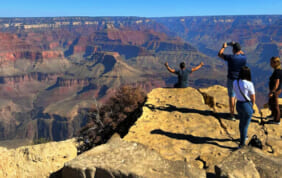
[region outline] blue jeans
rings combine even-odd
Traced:
[[[233,89],[233,82],[234,80],[228,78],[227,81],[228,96],[231,97],[235,97],[235,93]]]
[[[245,102],[237,101],[236,105],[237,113],[238,111],[238,116],[240,120],[239,126],[240,136],[240,145],[245,145],[245,142],[248,130],[248,127],[250,123],[251,119],[253,113],[252,104],[251,102]]]

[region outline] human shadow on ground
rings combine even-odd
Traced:
[[[179,140],[186,140],[194,144],[210,144],[215,145],[219,147],[228,149],[233,150],[234,150],[238,147],[231,147],[223,145],[218,144],[216,141],[221,142],[225,142],[232,141],[232,139],[220,139],[208,137],[202,137],[190,135],[181,134],[177,133],[167,132],[160,129],[156,129],[151,131],[151,134],[155,134],[164,135],[170,138],[176,139]]]
[[[217,118],[229,120],[230,114],[228,113],[216,113],[212,111],[205,110],[201,110],[190,108],[179,108],[175,106],[170,104],[166,104],[166,106],[155,107],[157,106],[150,104],[145,104],[145,108],[146,107],[153,111],[158,110],[164,111],[171,112],[177,111],[183,113],[195,113],[200,114],[206,116],[212,116]],[[259,121],[252,119],[251,122],[254,122],[259,123]],[[254,117],[259,119],[261,119],[258,117]],[[238,119],[238,118],[236,115],[235,117]]]

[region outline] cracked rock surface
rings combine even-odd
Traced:
[[[258,149],[249,147],[246,147],[246,148],[238,150],[231,155],[218,165],[215,166],[215,170],[217,175],[221,177],[250,177],[255,178],[266,177],[264,178],[271,177],[281,177],[282,173],[282,159],[281,157],[279,158],[272,156],[267,155],[262,151]]]
[[[63,167],[65,162],[69,161],[76,157],[77,153],[76,143],[75,139],[69,139],[69,140],[58,142],[51,142],[43,144],[29,146],[25,146],[14,149],[0,148],[0,178],[23,178],[30,177],[39,178],[49,177],[51,173],[57,171]]]
[[[114,135],[107,143],[96,147],[80,155],[76,158],[70,162],[66,163],[62,171],[62,177],[65,178],[73,177],[78,178],[103,178],[107,177],[111,178],[118,177],[128,177],[133,178],[137,177],[166,178],[176,177],[181,178],[183,177],[196,178],[206,177],[206,174],[204,170],[189,167],[185,161],[173,161],[167,160],[163,158],[155,151],[147,148],[147,147],[140,144],[123,141],[118,135]]]
[[[143,108],[143,114],[131,128],[128,133],[124,138],[124,140],[141,143],[158,152],[165,158],[171,160],[185,160],[194,167],[206,169],[207,172],[214,173],[214,166],[220,163],[233,154],[239,143],[239,120],[233,121],[227,119],[229,111],[228,103],[227,88],[218,85],[198,90],[190,87],[182,89],[166,88],[158,88],[151,91],[148,95],[148,99]],[[248,130],[248,137],[251,138],[255,133],[261,139],[264,145],[263,149],[263,153],[267,155],[281,156],[281,142],[282,130],[280,126],[267,124],[260,125],[261,116],[257,108]]]

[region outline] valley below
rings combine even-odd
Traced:
[[[262,107],[267,101],[268,79],[272,71],[269,65],[269,59],[273,56],[282,56],[282,16],[277,15],[269,16],[231,16],[146,18],[136,17],[82,17],[26,18],[0,18],[0,140],[28,140],[21,143],[28,144],[32,141],[44,138],[51,141],[59,141],[77,136],[80,129],[88,123],[89,119],[88,111],[100,107],[112,96],[118,88],[124,85],[139,86],[148,92],[155,88],[170,87],[177,81],[177,77],[169,73],[164,66],[164,62],[177,69],[180,62],[185,61],[188,67],[196,67],[201,61],[205,63],[204,67],[190,75],[189,83],[191,87],[202,88],[214,85],[226,85],[227,64],[217,57],[217,53],[223,43],[227,41],[239,41],[248,59],[248,64],[251,68],[258,99],[258,106]]]

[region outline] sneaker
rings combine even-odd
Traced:
[[[247,135],[245,140],[248,140],[248,136]]]
[[[280,125],[280,122],[279,122],[272,120],[267,123],[270,124]]]
[[[236,148],[238,149],[240,149],[246,146],[244,145],[239,144],[240,145]]]

